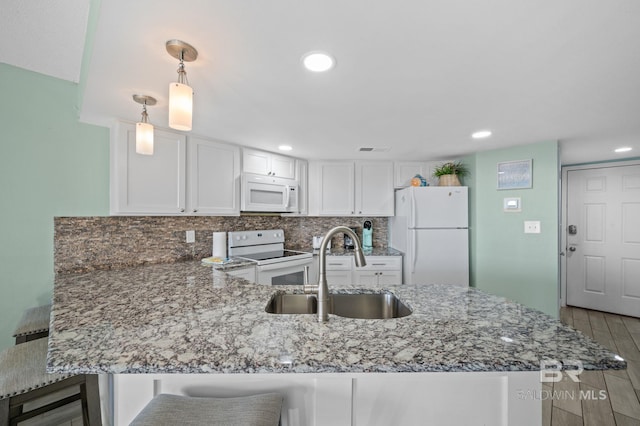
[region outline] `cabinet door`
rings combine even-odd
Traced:
[[[190,213],[217,215],[239,215],[240,209],[240,152],[238,146],[192,137],[189,141],[189,160],[188,164],[190,196],[189,209]]]
[[[296,166],[297,172],[296,176],[299,183],[298,196],[298,214],[304,215],[308,214],[308,162],[304,160],[296,160]]]
[[[361,285],[365,286],[372,285],[378,285],[378,272],[373,270],[364,270],[364,271],[356,269],[353,273],[354,279],[354,285]]]
[[[158,129],[154,129],[154,155],[143,155],[135,153],[135,124],[120,123],[116,139],[112,141],[114,150],[113,155],[114,162],[112,169],[116,191],[112,198],[116,205],[112,207],[112,213],[169,214],[179,214],[185,211],[186,138],[183,134]]]
[[[378,216],[394,216],[394,205],[393,162],[367,162],[357,161],[355,167],[356,172],[355,177],[355,209],[357,215]]]
[[[256,278],[256,274],[255,267],[251,267],[245,268],[229,271],[226,273],[235,277],[237,277],[242,278],[252,283],[255,283]]]
[[[429,179],[430,170],[428,166],[425,162],[413,162],[409,161],[407,162],[394,162],[395,175],[394,184],[395,188],[402,188],[411,186],[411,179],[418,173],[426,179]]]
[[[270,167],[271,175],[279,177],[284,178],[294,179],[296,170],[295,163],[295,159],[290,157],[283,156],[272,154],[271,159]]]
[[[354,162],[322,162],[318,164],[319,170],[319,197],[320,201],[319,212],[320,215],[331,215],[346,216],[354,214]]]
[[[402,271],[378,271],[378,284],[383,285],[402,284]]]
[[[264,175],[269,175],[271,170],[270,169],[270,154],[266,152],[243,148],[243,159],[242,170],[245,172],[254,173]]]
[[[352,280],[352,275],[351,271],[326,271],[326,276],[327,282],[329,286],[342,285],[348,285],[352,284],[353,278]]]

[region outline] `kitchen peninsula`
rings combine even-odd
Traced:
[[[625,368],[623,360],[582,335],[537,311],[473,289],[411,285],[385,286],[414,310],[405,318],[382,320],[349,319],[331,315],[328,323],[318,323],[315,315],[281,315],[265,313],[266,303],[274,292],[292,292],[293,288],[254,285],[195,261],[56,276],[54,291],[52,321],[49,342],[48,371],[56,372],[113,374],[115,424],[125,424],[158,392],[219,396],[276,389],[285,395],[283,425],[310,424],[387,424],[389,412],[407,424],[416,418],[470,420],[495,424],[540,424],[539,372],[541,360],[579,360],[586,369]],[[466,404],[466,410],[454,410],[461,404]]]

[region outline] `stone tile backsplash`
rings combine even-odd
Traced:
[[[81,272],[95,270],[114,269],[145,264],[170,263],[184,260],[199,259],[212,255],[212,232],[264,229],[285,229],[285,248],[312,250],[312,235],[323,235],[334,226],[343,225],[357,228],[361,236],[363,220],[371,219],[373,223],[373,247],[387,248],[387,218],[343,217],[282,217],[274,215],[247,215],[238,217],[200,216],[119,216],[97,217],[55,217],[54,222],[54,267],[56,273]],[[185,242],[186,230],[195,230],[196,242],[191,244]],[[338,235],[332,241],[333,246],[343,246],[342,236]]]

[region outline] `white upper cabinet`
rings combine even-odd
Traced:
[[[189,172],[188,187],[189,185],[188,213],[215,215],[239,215],[240,209],[239,203],[240,197],[240,149],[236,146],[217,142],[196,137],[190,137],[188,143],[188,163],[187,168]]]
[[[378,216],[394,216],[394,188],[393,184],[394,176],[394,170],[393,163],[389,162],[369,161],[357,161],[355,164],[355,191],[356,195],[355,202],[355,211],[357,215]]]
[[[243,164],[242,168],[244,172],[284,178],[294,179],[296,172],[295,158],[270,153],[253,149],[243,148]]]
[[[336,216],[393,216],[394,212],[393,163],[382,161],[319,161],[310,163],[309,184],[309,213],[313,215]]]
[[[411,180],[415,175],[419,174],[428,180],[430,174],[429,165],[425,162],[405,161],[403,162],[395,162],[395,180],[394,184],[396,188],[403,188],[411,186]]]
[[[317,162],[317,170],[318,190],[315,194],[310,191],[310,195],[318,201],[318,215],[343,216],[347,216],[354,215],[355,192],[354,179],[354,162]]]
[[[186,136],[180,133],[161,130],[156,128],[154,132],[154,153],[150,156],[135,153],[135,124],[119,123],[116,131],[112,132],[111,153],[111,214],[131,213],[136,214],[179,214],[185,211],[185,174]]]
[[[223,215],[239,215],[240,188],[239,184],[240,170],[240,147],[190,136],[177,132],[154,128],[154,152],[151,156],[136,154],[135,149],[135,124],[121,122],[112,134],[111,147],[111,214],[158,214],[169,215],[192,214]]]

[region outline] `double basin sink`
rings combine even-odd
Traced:
[[[330,293],[329,313],[342,317],[364,319],[387,319],[404,317],[411,314],[412,310],[392,293],[387,290],[382,292],[368,292],[355,294],[347,293]],[[278,293],[271,297],[265,309],[267,313],[276,314],[317,314],[317,297],[313,294],[300,294]]]

